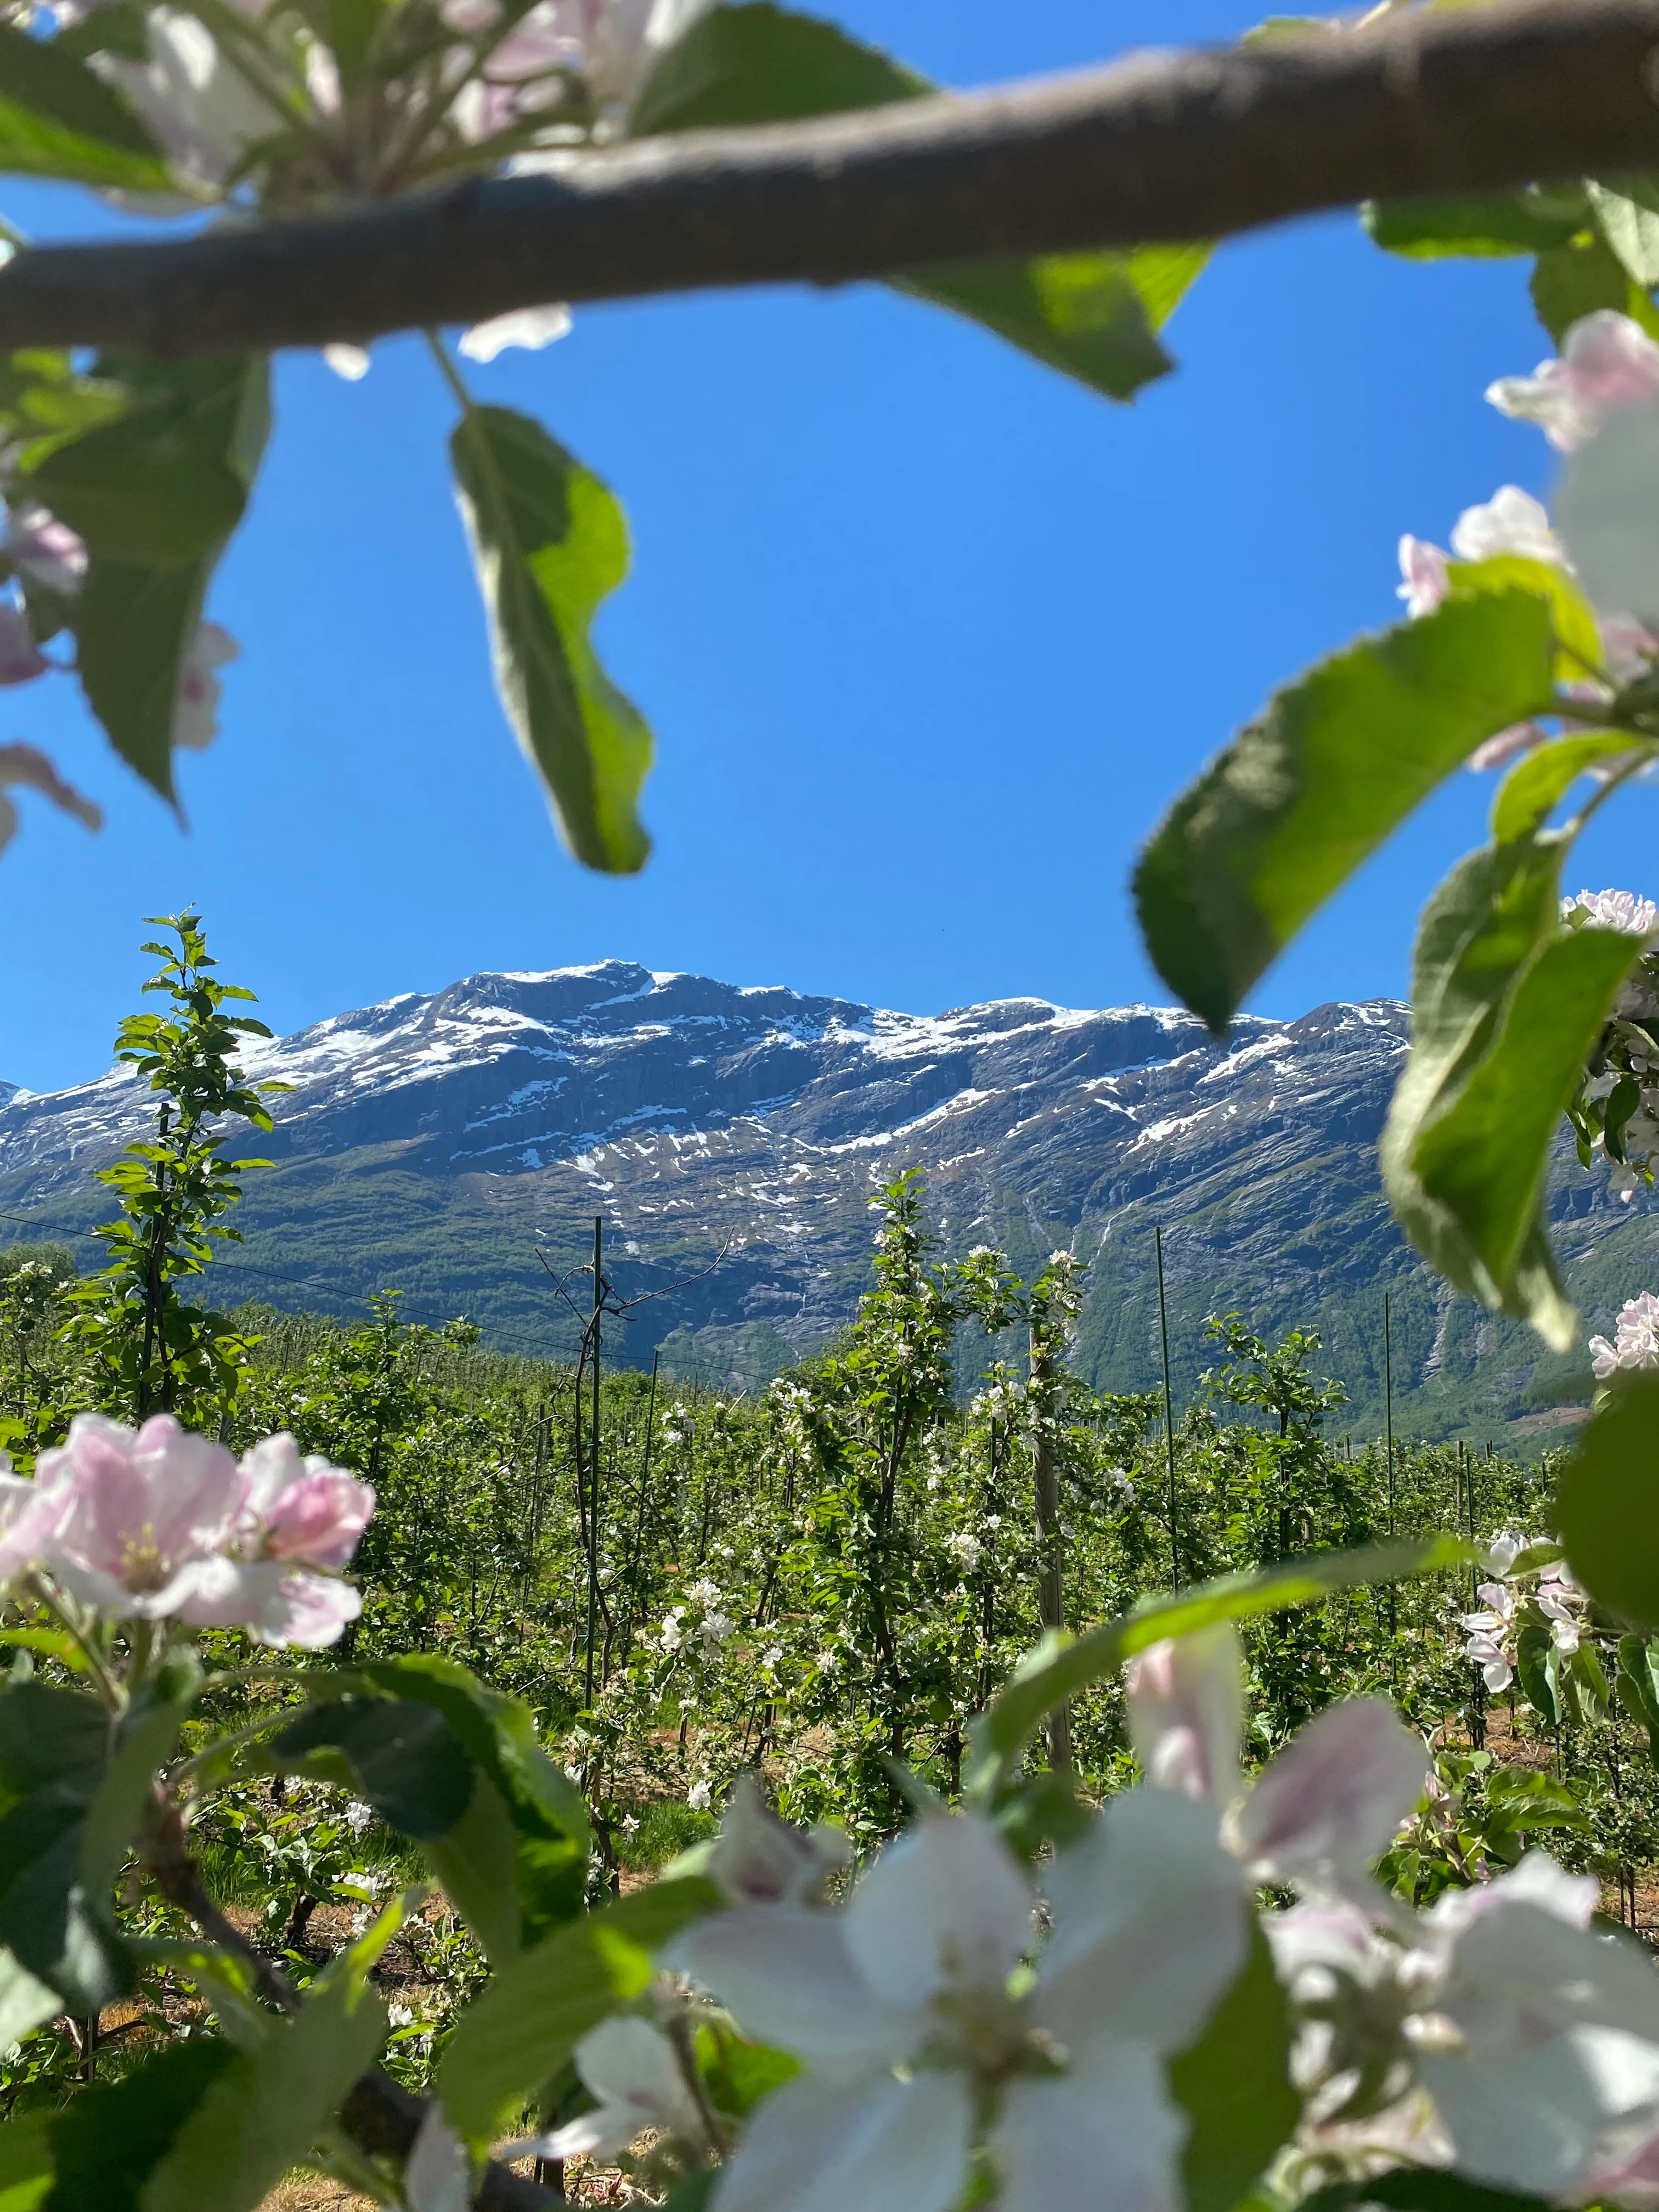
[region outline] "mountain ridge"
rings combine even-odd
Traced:
[[[834,997],[606,962],[578,968],[480,973],[431,994],[403,994],[246,1049],[248,1075],[295,1085],[271,1101],[275,1130],[248,1143],[275,1165],[252,1176],[219,1294],[349,1313],[383,1284],[402,1288],[422,1318],[465,1310],[504,1348],[562,1352],[572,1330],[547,1275],[580,1263],[599,1212],[622,1294],[653,1293],[635,1311],[618,1356],[752,1387],[844,1325],[867,1278],[872,1191],[905,1167],[923,1170],[943,1242],[1000,1243],[1027,1273],[1060,1243],[1091,1261],[1077,1362],[1100,1387],[1152,1388],[1158,1370],[1152,1229],[1163,1227],[1177,1396],[1188,1396],[1205,1363],[1202,1314],[1237,1308],[1259,1328],[1318,1326],[1362,1427],[1381,1397],[1382,1292],[1389,1291],[1397,1383],[1424,1431],[1496,1433],[1573,1383],[1583,1361],[1551,1361],[1523,1332],[1447,1295],[1400,1243],[1379,1192],[1374,1150],[1409,1024],[1398,1001],[1326,1005],[1289,1024],[1247,1016],[1219,1042],[1185,1011],[1141,1006],[1081,1011],[1020,997],[913,1016]],[[45,1095],[0,1084],[0,1210],[80,1233],[109,1210],[91,1172],[144,1123],[151,1102],[131,1070]],[[1551,1202],[1571,1279],[1598,1327],[1652,1262],[1655,1219],[1564,1158]],[[13,1242],[30,1231],[9,1217],[0,1234]]]

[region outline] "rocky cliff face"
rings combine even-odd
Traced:
[[[349,1313],[379,1285],[402,1287],[411,1315],[471,1314],[504,1347],[561,1350],[568,1322],[550,1277],[580,1259],[599,1213],[621,1293],[663,1292],[635,1310],[623,1357],[752,1383],[832,1334],[850,1315],[867,1265],[871,1194],[906,1167],[924,1171],[945,1241],[1005,1244],[1022,1268],[1066,1243],[1091,1263],[1079,1359],[1102,1385],[1149,1386],[1158,1371],[1152,1228],[1163,1226],[1177,1388],[1190,1389],[1203,1362],[1201,1316],[1237,1307],[1264,1329],[1300,1322],[1325,1329],[1330,1364],[1365,1413],[1380,1387],[1382,1291],[1392,1297],[1396,1385],[1417,1395],[1419,1425],[1502,1422],[1560,1385],[1563,1370],[1536,1370],[1532,1343],[1440,1292],[1400,1246],[1378,1191],[1374,1148],[1406,1038],[1406,1009],[1391,1002],[1322,1007],[1289,1025],[1249,1018],[1219,1045],[1186,1012],[1139,1006],[1083,1012],[1018,999],[922,1017],[610,963],[589,969],[473,976],[433,997],[404,996],[249,1049],[248,1073],[293,1086],[273,1102],[275,1135],[249,1145],[276,1164],[248,1177],[245,1246],[226,1255],[220,1294]],[[125,1070],[51,1097],[0,1089],[0,1206],[53,1234],[99,1218],[92,1170],[143,1126],[148,1097]],[[1599,1322],[1648,1265],[1651,1217],[1616,1205],[1575,1167],[1561,1177],[1556,1209],[1581,1296]]]

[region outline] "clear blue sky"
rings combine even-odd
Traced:
[[[298,356],[279,364],[276,435],[253,509],[216,585],[210,611],[240,638],[218,746],[182,764],[189,835],[109,755],[64,679],[0,695],[0,736],[41,742],[108,811],[97,839],[24,797],[25,828],[0,863],[0,1075],[46,1089],[96,1073],[143,973],[138,916],[198,902],[228,974],[255,987],[278,1029],[486,968],[534,969],[614,957],[923,1010],[1019,993],[1089,1006],[1165,995],[1141,957],[1125,890],[1135,848],[1180,785],[1284,677],[1395,610],[1394,544],[1402,529],[1444,538],[1458,510],[1509,479],[1542,489],[1547,449],[1481,402],[1492,375],[1529,368],[1545,350],[1517,262],[1415,267],[1379,255],[1344,216],[1226,247],[1170,326],[1180,370],[1127,408],[1114,407],[956,319],[867,287],[822,296],[791,290],[582,310],[564,343],[474,372],[486,396],[534,411],[619,491],[633,519],[636,568],[601,617],[610,667],[653,720],[660,751],[645,802],[658,849],[641,878],[598,880],[568,860],[493,702],[480,616],[443,468],[450,407],[416,343],[386,343],[356,387]],[[852,0],[841,19],[949,83],[967,84],[1096,59],[1133,44],[1229,35],[1260,11],[1224,1]],[[1413,915],[1446,862],[1477,839],[1490,785],[1461,777],[1263,981],[1258,1010],[1292,1016],[1324,1000],[1404,991]],[[1586,872],[1652,892],[1645,793],[1597,836]],[[0,204],[39,237],[112,220],[95,209],[12,185]]]

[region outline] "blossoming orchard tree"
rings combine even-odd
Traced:
[[[1218,1031],[1294,932],[1444,777],[1498,771],[1490,844],[1454,867],[1420,927],[1412,1051],[1383,1144],[1389,1196],[1407,1235],[1454,1285],[1564,1345],[1576,1328],[1543,1225],[1545,1165],[1562,1115],[1634,1186],[1659,1152],[1659,916],[1634,896],[1562,891],[1574,837],[1659,751],[1659,0],[1377,7],[1362,23],[1277,21],[1235,51],[1139,59],[1075,78],[954,99],[827,23],[762,0],[16,1],[0,19],[0,165],[194,220],[179,240],[12,250],[0,281],[0,484],[7,502],[0,683],[74,675],[119,754],[167,795],[174,750],[209,738],[229,640],[207,613],[212,575],[260,465],[271,349],[312,344],[354,377],[384,331],[422,328],[458,410],[451,453],[506,712],[580,862],[636,869],[649,733],[592,652],[587,624],[627,568],[615,496],[534,421],[471,399],[462,362],[557,338],[574,301],[715,284],[878,276],[968,316],[1115,399],[1170,367],[1158,332],[1218,237],[1302,210],[1360,202],[1375,245],[1407,256],[1526,254],[1553,356],[1491,396],[1540,426],[1564,458],[1549,510],[1510,487],[1402,556],[1404,618],[1292,683],[1171,810],[1136,877],[1146,942],[1168,982]],[[1301,1560],[1162,1597],[1078,1637],[1057,1626],[976,1722],[951,1806],[894,1765],[909,1824],[860,1869],[837,1836],[787,1828],[741,1784],[715,1843],[622,1899],[594,1880],[587,1804],[520,1706],[448,1661],[327,1659],[357,1609],[346,1571],[375,1503],[363,1482],[271,1437],[241,1460],[161,1412],[132,1430],[90,1414],[0,1495],[0,1563],[18,1661],[0,1699],[0,2043],[167,1981],[198,1992],[197,2026],[53,2112],[0,2122],[0,2197],[9,2211],[246,2212],[297,2161],[414,2212],[547,2203],[567,2159],[635,2147],[641,2183],[685,2212],[1176,2210],[1370,2202],[1439,2212],[1651,2199],[1659,2187],[1659,1975],[1633,1946],[1593,1924],[1597,1891],[1535,1850],[1414,1911],[1373,1873],[1428,1785],[1425,1749],[1380,1698],[1330,1705],[1246,1785],[1237,1622],[1343,1589],[1468,1561],[1456,1538]],[[388,2077],[375,1961],[422,1893],[410,1889],[301,1988],[211,1894],[198,1838],[216,1795],[270,1775],[310,1777],[403,1838],[479,1942],[491,1970],[417,2100]],[[1499,1539],[1467,1633],[1488,1682],[1593,1686],[1600,1636],[1659,1730],[1659,1384],[1652,1310],[1635,1301],[1596,1358],[1604,1389],[1541,1545]],[[1080,1800],[1066,1757],[1067,1701],[1123,1668],[1139,1782],[1097,1808]],[[94,817],[38,752],[0,748],[0,781]]]

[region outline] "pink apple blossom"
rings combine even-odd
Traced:
[[[282,1432],[262,1440],[241,1461],[245,1498],[239,1528],[246,1548],[255,1556],[330,1569],[342,1568],[348,1563],[375,1508],[374,1489],[317,1455],[302,1458],[292,1435]]]
[[[1432,612],[1443,602],[1449,590],[1449,556],[1444,549],[1407,534],[1399,540],[1398,555],[1402,580],[1396,593],[1406,604],[1408,615],[1414,620]]]
[[[216,670],[239,656],[240,648],[234,638],[216,622],[202,623],[184,661],[173,717],[171,741],[176,749],[205,750],[217,736],[217,713],[222,692]]]
[[[1567,331],[1559,357],[1542,362],[1530,378],[1502,379],[1490,386],[1486,397],[1502,413],[1538,424],[1559,451],[1572,452],[1591,437],[1610,411],[1639,406],[1659,396],[1659,346],[1632,319],[1612,310],[1599,310],[1573,324]]]
[[[15,504],[9,511],[3,550],[26,580],[64,596],[72,596],[81,590],[88,566],[88,550],[78,534],[38,503]]]
[[[51,665],[40,653],[23,610],[13,602],[0,602],[0,686],[9,686],[31,681],[46,672]]]
[[[1155,1644],[1131,1662],[1125,1674],[1131,1743],[1148,1783],[1224,1807],[1239,1788],[1243,1717],[1242,1656],[1236,1632],[1227,1622]]]
[[[9,843],[17,827],[16,810],[4,794],[8,788],[25,787],[36,791],[93,831],[101,829],[103,817],[100,808],[62,780],[49,759],[34,747],[21,743],[0,745],[0,850]]]
[[[230,1452],[210,1439],[185,1434],[170,1415],[154,1416],[136,1432],[100,1415],[77,1415],[64,1445],[40,1455],[35,1480],[59,1504],[42,1561],[72,1598],[106,1617],[157,1620],[170,1615],[191,1620],[196,1599],[222,1580],[222,1553],[232,1538],[241,1502],[242,1480]]]

